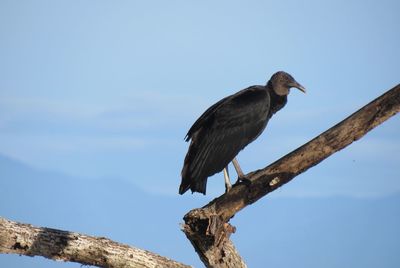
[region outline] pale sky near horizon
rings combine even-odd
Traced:
[[[1,1],[0,16],[0,31],[2,38],[0,49],[2,78],[0,82],[0,153],[39,168],[58,171],[80,177],[118,177],[128,180],[146,190],[174,194],[179,183],[179,175],[187,144],[182,141],[187,129],[204,110],[222,97],[254,84],[264,84],[275,71],[285,69],[309,89],[307,95],[292,91],[288,104],[270,123],[266,131],[255,144],[245,149],[239,156],[246,172],[262,167],[305,142],[339,121],[399,82],[398,61],[400,57],[398,46],[400,38],[396,15],[399,5],[397,1],[333,1],[329,2],[307,1],[302,4],[296,1],[284,1],[277,3],[255,1],[244,4],[239,1],[198,3],[191,1],[148,2],[122,1],[113,2],[103,1]],[[324,177],[364,172],[368,175],[381,166],[392,177],[399,172],[395,167],[400,146],[396,135],[400,125],[399,120],[395,117],[358,143],[324,163],[328,168],[337,170],[337,175],[320,169]],[[400,183],[388,181],[388,188],[369,189],[374,185],[360,187],[360,195],[379,194],[400,190]],[[318,186],[308,190],[315,193],[347,194],[338,187],[322,189]],[[150,178],[145,171],[156,165],[165,175],[156,174]],[[144,177],[142,181],[126,174],[137,174]],[[161,185],[161,189],[152,189],[154,180]],[[346,172],[337,167],[349,165]],[[335,184],[327,178],[324,183]],[[369,162],[375,163],[376,167],[369,166]]]
[[[209,179],[207,196],[191,195],[177,196],[181,169],[188,146],[183,139],[190,126],[203,111],[221,98],[254,84],[264,84],[277,70],[285,70],[307,88],[307,95],[293,89],[286,107],[274,116],[261,136],[238,155],[245,173],[264,167],[326,130],[400,82],[400,34],[399,19],[400,1],[316,1],[166,1],[42,0],[30,1],[0,0],[0,155],[20,161],[36,169],[70,175],[83,180],[123,180],[155,196],[167,196],[185,201],[195,199],[207,202],[224,191],[222,173]],[[400,117],[395,116],[359,140],[308,171],[274,193],[273,197],[317,198],[348,197],[367,201],[379,197],[389,197],[400,193],[399,141]],[[110,198],[118,196],[116,192],[110,192]]]

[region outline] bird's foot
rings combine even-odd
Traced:
[[[241,175],[243,176],[239,176],[235,184],[242,183],[248,186],[251,184],[251,180],[246,177],[246,175]]]
[[[228,193],[232,188],[232,184],[229,183],[228,185],[226,182],[225,187],[225,193]]]

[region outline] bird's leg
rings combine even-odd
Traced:
[[[236,158],[237,157],[233,158],[232,162],[237,173],[238,177],[238,178],[237,182],[241,182],[240,181],[249,183],[251,181],[247,179],[242,170]]]
[[[244,176],[244,174],[236,158],[237,157],[233,158],[232,162],[237,173],[239,179],[243,178]]]
[[[232,187],[232,185],[230,181],[228,169],[228,166],[223,169],[225,184],[226,191],[224,192],[229,192],[229,191]]]

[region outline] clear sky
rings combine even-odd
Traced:
[[[400,82],[400,52],[399,1],[126,1],[57,1],[45,0],[28,1],[0,0],[0,154],[37,169],[51,171],[89,181],[118,179],[156,197],[176,198],[183,203],[195,198],[201,206],[224,191],[222,174],[218,174],[209,180],[206,198],[199,195],[177,196],[183,159],[189,145],[182,140],[190,126],[205,109],[221,98],[253,84],[264,84],[277,70],[286,70],[308,89],[306,95],[296,90],[292,90],[287,106],[272,119],[263,135],[238,155],[245,173],[263,167],[306,142]],[[329,198],[342,197],[366,200],[389,197],[400,193],[399,142],[400,119],[397,115],[359,141],[310,170],[273,194],[273,198]],[[258,220],[256,214],[254,219],[241,220],[242,226]],[[120,194],[110,191],[111,196]]]

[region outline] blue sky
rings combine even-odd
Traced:
[[[264,84],[275,71],[286,70],[308,89],[306,96],[293,90],[286,107],[272,119],[263,135],[238,156],[245,173],[263,167],[301,145],[399,83],[400,31],[398,24],[399,1],[247,1],[59,1],[13,1],[1,0],[0,5],[0,154],[38,169],[52,171],[90,181],[119,179],[151,195],[178,198],[184,203],[194,198],[201,205],[224,191],[222,173],[210,178],[206,197],[195,195],[177,196],[182,164],[188,145],[183,139],[189,127],[206,108],[223,97],[253,84]],[[368,199],[388,197],[400,193],[399,140],[400,118],[394,117],[359,141],[310,170],[273,194],[273,198],[326,198],[339,197]]]

